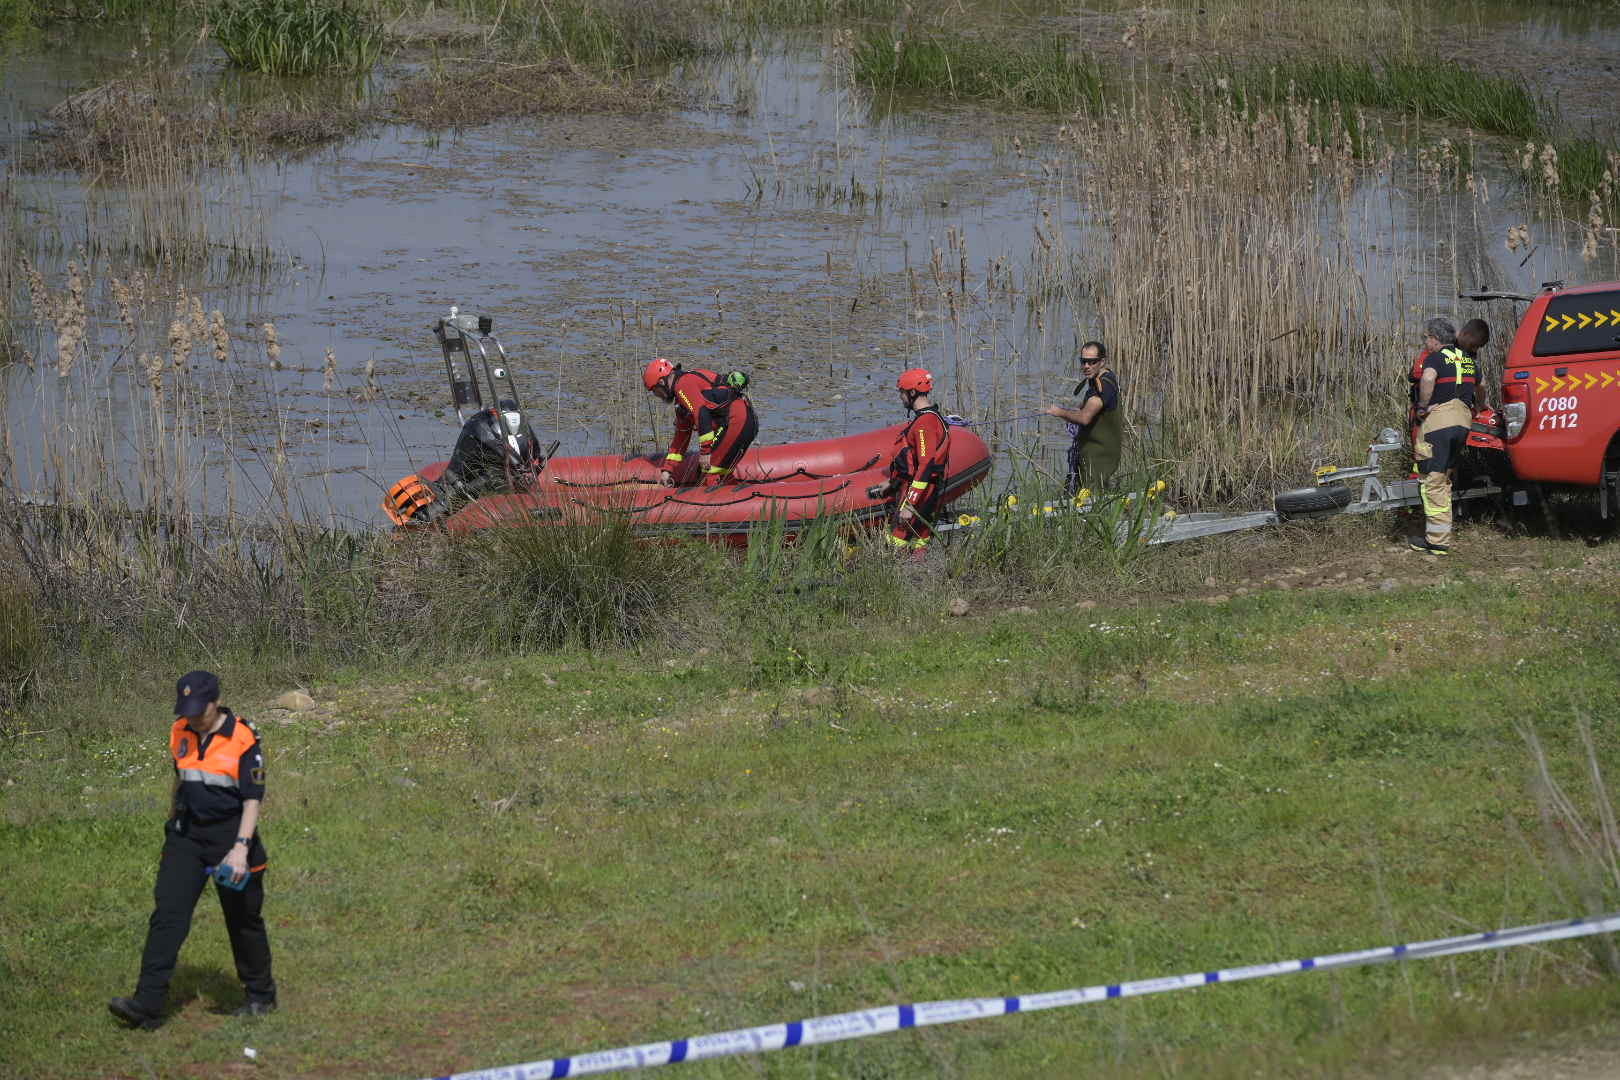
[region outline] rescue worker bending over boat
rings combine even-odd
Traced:
[[[1422,422],[1414,451],[1416,466],[1422,476],[1420,488],[1425,517],[1425,535],[1409,537],[1409,545],[1413,550],[1433,556],[1449,556],[1452,530],[1452,475],[1471,428],[1477,388],[1477,351],[1490,340],[1488,326],[1481,320],[1472,320],[1449,342],[1435,332],[1437,319],[1429,325],[1439,347],[1427,354],[1416,390],[1416,411]]]
[[[694,427],[698,433],[700,474],[703,479],[724,482],[758,434],[757,417],[744,391],[748,380],[742,372],[731,372],[726,377],[702,368],[688,372],[664,358],[654,358],[644,370],[644,387],[662,401],[676,403],[676,423],[673,439],[662,466],[659,481],[665,487],[675,486],[675,474],[684,458]]]
[[[940,409],[931,399],[933,384],[931,372],[915,367],[903,373],[896,384],[905,407],[914,415],[896,439],[897,450],[889,468],[890,480],[867,489],[867,495],[873,499],[891,497],[904,486],[904,494],[895,515],[895,521],[888,540],[894,547],[923,553],[933,536],[931,522],[943,498],[950,445],[950,427]]]

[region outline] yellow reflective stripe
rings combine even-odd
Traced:
[[[684,391],[676,391],[683,405],[687,408],[688,412],[695,413],[696,411],[692,406]]]
[[[921,459],[927,457],[926,440],[926,432],[919,427],[918,434],[918,448],[919,466],[921,463]]]
[[[711,466],[705,470],[705,473],[710,475],[717,474],[724,474],[731,471],[727,468]]]
[[[720,428],[700,436],[699,441],[701,445],[707,445],[715,441],[724,430]]]
[[[683,455],[678,453],[671,452],[666,455],[665,461],[679,462],[683,460]]]
[[[910,549],[911,543],[907,539],[899,538],[889,534],[886,538],[889,544],[897,547]]]
[[[910,485],[913,490],[920,490],[925,489],[930,485],[927,481],[915,480]]]

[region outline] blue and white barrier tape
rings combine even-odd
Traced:
[[[1055,1008],[1294,973],[1493,950],[1620,931],[1620,911],[1611,914],[1308,958],[1021,996],[952,1000],[888,1006],[777,1024],[451,1075],[433,1080],[547,1080],[657,1066],[860,1038],[904,1029]]]

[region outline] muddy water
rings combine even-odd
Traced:
[[[943,377],[945,406],[994,425],[998,435],[1055,464],[1062,432],[1028,415],[1072,386],[1069,358],[1076,340],[1102,333],[1088,312],[1027,302],[1034,228],[1044,207],[1063,215],[1051,173],[1041,167],[1057,125],[1048,118],[971,110],[875,109],[850,86],[836,54],[816,42],[697,67],[682,74],[709,106],[644,117],[562,116],[503,123],[452,136],[392,126],[297,162],[255,166],[215,195],[219,211],[251,223],[278,257],[273,273],[187,283],[227,315],[235,338],[231,363],[207,377],[242,401],[253,448],[233,455],[245,481],[262,489],[268,432],[283,431],[304,504],[313,515],[375,524],[380,487],[446,452],[455,434],[430,323],[453,305],[494,316],[538,428],[570,453],[655,449],[672,419],[639,388],[638,370],[649,356],[751,372],[765,442],[827,436],[898,420],[891,380],[900,367],[927,364]],[[1500,246],[1507,229],[1534,212],[1509,197],[1510,183],[1482,213],[1453,211],[1402,176],[1373,179],[1353,195],[1360,264],[1378,308],[1396,320],[1453,307],[1454,285],[1530,288],[1543,279],[1592,277],[1566,243],[1539,243],[1522,266]],[[47,107],[86,83],[122,42],[88,38],[6,71],[11,145]],[[1590,91],[1616,27],[1536,20],[1496,23],[1491,48],[1570,57],[1566,102]],[[14,177],[33,228],[69,237],[90,212],[76,177]],[[12,369],[8,423],[17,437],[38,425],[38,376]],[[1453,245],[1469,244],[1484,282],[1443,280],[1428,269]],[[285,371],[267,370],[258,326],[276,324]],[[955,318],[940,304],[933,266],[959,278]],[[1086,222],[1063,221],[1072,248],[1089,242]],[[337,386],[327,394],[322,368],[327,348],[337,358]],[[364,392],[367,362],[374,365],[381,397]]]

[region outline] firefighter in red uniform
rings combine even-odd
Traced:
[[[694,427],[698,433],[700,474],[703,479],[724,482],[757,436],[758,419],[744,391],[748,380],[742,372],[730,372],[725,378],[707,369],[687,371],[665,359],[656,357],[645,367],[643,380],[646,389],[662,401],[676,403],[676,423],[674,436],[660,472],[660,484],[673,487]]]
[[[233,1015],[262,1016],[276,1009],[276,985],[272,977],[270,949],[262,911],[265,851],[256,828],[264,792],[264,764],[253,726],[218,703],[220,688],[216,675],[195,670],[180,678],[169,747],[177,777],[154,892],[155,906],[150,920],[135,994],[110,1000],[110,1012],[131,1027],[150,1029],[159,1026],[180,949],[188,934],[195,905],[208,879],[214,876],[239,978],[248,999]]]
[[[942,500],[950,445],[950,428],[939,407],[932,402],[933,378],[926,369],[914,368],[903,373],[896,384],[902,400],[913,417],[896,438],[897,450],[890,467],[890,480],[867,489],[870,498],[891,497],[904,486],[904,494],[895,515],[895,522],[888,539],[894,547],[924,552],[933,536],[931,522]]]

